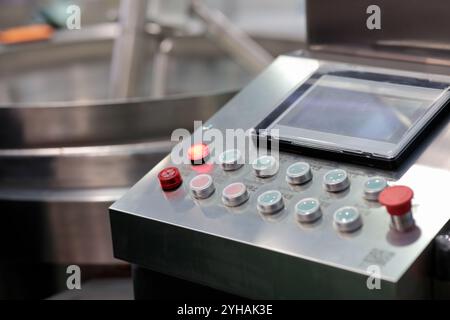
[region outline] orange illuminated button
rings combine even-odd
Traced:
[[[15,44],[36,41],[48,40],[53,36],[54,30],[51,26],[44,24],[39,24],[33,25],[11,28],[4,31],[0,32],[0,43],[5,44]]]
[[[158,174],[158,178],[161,186],[164,191],[169,191],[177,189],[182,183],[183,180],[179,171],[176,167],[169,167],[164,169]]]
[[[197,165],[204,164],[207,160],[209,156],[210,152],[208,146],[204,144],[193,144],[188,150],[188,157],[192,164]]]

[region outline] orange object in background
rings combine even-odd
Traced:
[[[0,44],[16,44],[28,42],[48,40],[53,36],[54,30],[51,26],[44,24],[38,24],[34,25],[24,26],[12,28],[0,32]]]

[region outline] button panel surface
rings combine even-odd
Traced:
[[[208,202],[195,204],[200,206],[204,205],[207,212],[221,212],[221,207],[228,208],[227,214],[232,210],[251,215],[258,213],[264,216],[281,215],[281,221],[292,214],[293,218],[289,223],[301,225],[309,225],[313,228],[317,227],[315,222],[320,221],[327,224],[334,233],[351,233],[361,228],[364,218],[375,211],[384,211],[383,207],[379,204],[376,198],[381,191],[388,185],[388,176],[384,177],[374,170],[369,176],[366,169],[362,170],[358,167],[344,166],[331,162],[287,154],[283,154],[279,156],[263,156],[258,158],[251,164],[242,164],[232,170],[222,164],[228,159],[230,163],[234,163],[237,158],[241,158],[241,154],[238,150],[230,149],[219,155],[217,163],[204,165],[214,189],[218,189],[218,194],[209,190],[206,195],[196,196],[191,184],[189,190],[193,197],[199,199],[208,198]],[[336,212],[343,208],[352,208],[357,214],[357,219],[351,222],[336,220]],[[181,165],[180,170],[187,180],[198,176],[198,172],[203,166]]]

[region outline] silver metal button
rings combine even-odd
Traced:
[[[274,214],[278,212],[284,208],[284,203],[283,198],[281,192],[280,192],[276,190],[271,190],[265,192],[258,197],[257,202],[257,208],[260,213],[269,215]]]
[[[295,206],[295,213],[298,221],[302,223],[310,223],[315,221],[319,219],[322,215],[320,207],[320,201],[314,198],[306,198],[299,201]]]
[[[346,171],[341,169],[335,169],[326,173],[323,180],[324,186],[327,191],[332,192],[339,192],[345,190],[350,186],[350,182]]]
[[[253,166],[254,171],[256,175],[257,176],[261,178],[267,178],[273,176],[278,172],[279,168],[279,164],[277,160],[272,156],[266,156],[268,155],[260,157],[254,161]]]
[[[222,193],[222,200],[225,205],[231,207],[235,207],[240,205],[247,201],[249,199],[249,195],[246,186],[242,183],[237,182],[239,183],[233,183],[225,187]]]
[[[337,210],[334,214],[334,221],[335,225],[339,231],[344,232],[352,232],[358,230],[362,225],[362,219],[360,214],[357,208],[348,206],[350,207],[344,207]]]
[[[213,179],[210,175],[206,174],[200,174],[192,179],[189,184],[191,192],[194,197],[198,199],[205,199],[209,197],[214,193],[215,189],[214,182],[213,184]]]
[[[286,181],[290,184],[296,185],[300,185],[309,182],[312,178],[312,174],[311,169],[309,164],[305,162],[298,162],[289,166],[286,172]]]
[[[229,149],[219,155],[218,160],[219,163],[223,169],[223,170],[228,171],[232,171],[237,170],[243,166],[243,162],[241,153],[239,150],[235,149]]]
[[[364,198],[368,200],[374,201],[378,201],[378,198],[381,192],[388,186],[387,181],[387,180],[381,177],[372,177],[367,180],[364,185]]]

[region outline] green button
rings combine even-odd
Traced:
[[[268,166],[272,163],[273,159],[267,156],[263,156],[265,157],[258,158],[256,162],[256,166],[258,167],[262,167],[263,168]]]
[[[347,176],[346,172],[342,170],[336,169],[338,170],[334,170],[328,173],[327,174],[325,178],[327,182],[327,183],[331,183],[331,184],[340,182],[344,180]]]
[[[336,220],[341,223],[346,223],[354,221],[359,218],[359,212],[354,208],[350,207],[346,207],[341,209],[336,212],[335,217]]]
[[[260,202],[261,202],[268,205],[275,203],[280,200],[280,194],[277,192],[270,192],[263,194],[260,198]]]
[[[297,219],[300,223],[311,223],[319,219],[322,215],[322,213],[320,209],[320,201],[315,198],[306,198],[301,200],[296,204],[295,208]]]
[[[298,212],[303,214],[307,214],[318,209],[319,205],[318,201],[314,199],[306,199],[299,202],[296,207]]]
[[[222,162],[229,163],[229,162],[233,162],[237,161],[239,157],[238,152],[237,150],[229,150],[225,152],[224,152],[222,156]]]
[[[308,165],[300,163],[292,165],[288,168],[288,174],[293,175],[300,175],[304,173],[305,173],[305,171],[309,170],[309,169]]]
[[[365,184],[365,188],[372,190],[380,190],[384,189],[387,185],[387,183],[385,179],[383,178],[370,178]]]

